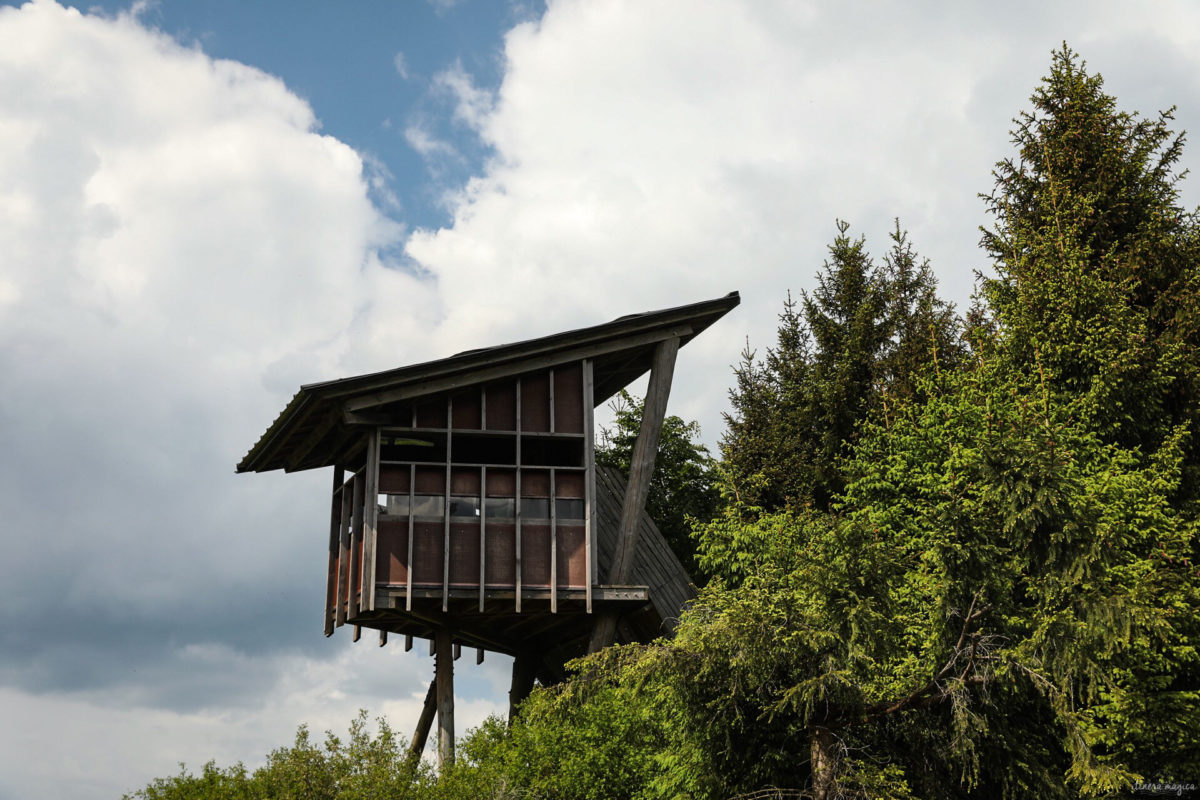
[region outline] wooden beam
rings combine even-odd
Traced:
[[[378,496],[381,442],[381,432],[377,427],[369,435],[362,508],[363,522],[363,551],[361,584],[362,610],[369,611],[375,610],[377,537],[378,525]]]
[[[455,757],[454,724],[453,661],[453,645],[450,633],[444,629],[439,629],[436,634],[436,685],[438,720],[438,758],[439,770],[453,765]]]
[[[364,537],[364,487],[365,469],[356,473],[352,481],[353,485],[351,515],[352,524],[351,533],[351,569],[349,604],[348,615],[352,618],[358,617],[361,611],[365,610],[363,601],[367,592],[363,580],[365,571],[363,565],[366,559],[366,549]],[[354,564],[354,554],[357,550],[358,561]],[[355,641],[359,640],[356,633]]]
[[[453,425],[452,409],[453,403],[451,396],[446,398],[446,451],[445,482],[443,504],[444,541],[443,560],[443,612],[447,612],[449,608],[449,585],[451,550],[451,528],[450,517],[451,511],[452,463],[452,444],[453,438],[451,430]],[[410,506],[410,516],[412,511]]]
[[[515,485],[514,514],[515,530],[514,539],[515,611],[520,614],[522,605],[522,561],[521,554],[522,500],[521,496],[522,490],[521,401],[521,381],[519,377],[515,380],[515,441],[516,445],[515,462]]]
[[[339,556],[340,542],[340,499],[339,490],[344,480],[344,469],[336,465],[333,470],[333,484],[330,498],[331,510],[326,599],[324,621],[324,635],[328,637],[334,633],[337,602]]]
[[[350,502],[347,496],[347,484],[343,483],[336,496],[339,500],[340,508],[338,514],[339,557],[337,581],[337,595],[335,599],[335,625],[339,627],[345,624],[346,619],[347,599],[349,592],[348,584],[351,573],[350,561],[351,557],[349,525]]]
[[[593,362],[589,359],[582,362],[583,379],[582,383],[585,453],[585,555],[586,611],[590,614],[593,609],[593,586],[597,584],[596,533],[594,518],[596,505],[595,486],[594,428],[594,385]]]
[[[430,729],[437,710],[437,679],[435,675],[428,689],[414,735],[410,745],[408,756],[410,761],[414,763],[419,759],[424,750]]]
[[[628,583],[637,547],[640,518],[644,510],[654,469],[659,440],[665,415],[679,343],[679,338],[670,338],[656,345],[640,428],[631,458],[630,474],[623,502],[616,549],[607,583],[620,585]],[[613,643],[618,615],[614,612],[607,612],[597,620],[589,646],[589,652],[596,652]]]

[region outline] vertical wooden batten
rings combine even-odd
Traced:
[[[375,611],[376,583],[376,559],[378,539],[378,497],[381,444],[382,436],[380,428],[374,428],[369,435],[367,450],[367,460],[363,484],[363,548],[361,584],[362,588],[362,610]]]
[[[351,550],[349,517],[350,513],[350,503],[347,493],[348,484],[344,481],[339,489],[338,496],[340,509],[338,516],[339,539],[338,592],[336,599],[335,625],[339,627],[345,624],[347,616],[348,596],[350,592],[349,586],[351,573]]]
[[[364,471],[359,471],[352,477],[351,536],[351,564],[352,576],[350,580],[350,591],[348,615],[352,618],[358,617],[363,608],[363,600],[366,590],[363,580],[364,576],[363,563],[365,559],[364,534]],[[356,627],[356,642],[359,633]]]
[[[522,516],[522,479],[521,406],[521,380],[518,376],[515,382],[515,480],[514,514],[515,530],[515,547],[514,554],[515,576],[515,612],[520,614],[522,606],[522,562],[521,553],[522,543],[521,538]]]
[[[453,399],[447,396],[446,403],[446,437],[445,480],[443,510],[444,534],[443,559],[442,612],[448,612],[450,592],[449,584],[451,552],[451,523],[452,457]]]
[[[327,637],[334,634],[339,582],[340,518],[340,489],[345,477],[343,467],[335,466],[333,470],[333,484],[331,492],[329,547],[325,611],[324,618],[324,633]]]
[[[594,386],[593,365],[591,359],[585,359],[582,363],[582,393],[585,453],[585,560],[586,585],[585,598],[587,613],[592,613],[593,595],[593,586],[597,584],[597,568],[595,522],[595,465],[593,427],[594,423]]]

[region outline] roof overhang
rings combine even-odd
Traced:
[[[303,386],[236,467],[237,472],[294,471],[332,465],[336,460],[336,450],[323,446],[331,440],[337,440],[359,425],[372,423],[371,411],[391,403],[490,382],[583,359],[593,360],[594,402],[599,405],[649,370],[657,343],[676,336],[685,344],[741,302],[737,291],[723,297],[683,306],[621,317],[608,323],[514,343],[468,351],[443,359],[364,375]]]

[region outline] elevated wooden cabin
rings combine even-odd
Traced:
[[[302,387],[238,465],[237,472],[333,468],[324,617],[325,635],[346,624],[379,630],[382,645],[390,634],[429,638],[439,649],[438,679],[439,713],[453,715],[447,651],[465,646],[514,655],[514,701],[525,695],[535,675],[547,683],[560,678],[564,662],[612,640],[647,640],[663,632],[694,593],[689,576],[643,509],[677,350],[739,303],[737,292],[723,298],[621,318],[608,323],[532,340],[465,352],[446,359]],[[594,467],[593,409],[649,370],[652,376],[628,490],[621,475]]]

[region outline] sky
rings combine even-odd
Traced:
[[[717,0],[423,0],[340,3],[143,2],[66,5],[0,3],[0,586],[0,798],[113,798],[186,765],[260,763],[270,750],[290,742],[298,724],[343,732],[360,707],[409,735],[434,666],[426,649],[322,636],[327,473],[233,475],[238,461],[302,384],[412,363],[740,291],[744,303],[680,353],[669,412],[697,420],[715,449],[739,351],[769,346],[785,295],[812,288],[840,218],[880,256],[897,217],[960,310],[987,262],[977,245],[994,162],[1011,154],[1010,127],[1064,40],[1077,50],[1127,110],[1151,114],[1176,105],[1176,128],[1200,130],[1200,9],[1188,2],[728,2]],[[461,731],[506,708],[508,663],[459,661],[457,722]],[[1185,180],[1183,203],[1196,206],[1200,193]]]

